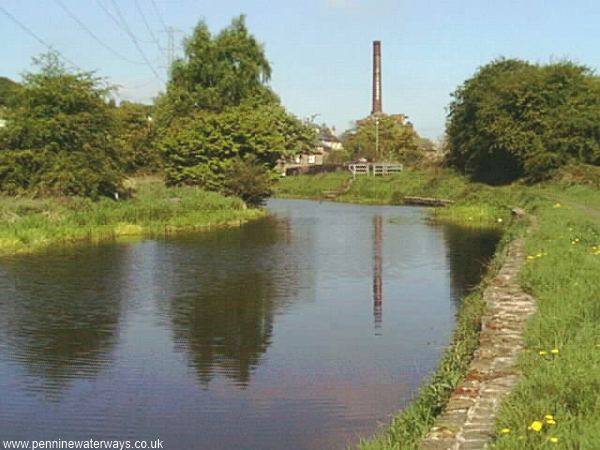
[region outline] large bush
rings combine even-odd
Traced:
[[[40,194],[65,195],[80,195],[94,198],[100,195],[113,195],[121,178],[119,152],[112,143],[113,119],[106,100],[109,88],[103,86],[103,82],[88,73],[72,73],[66,70],[55,54],[48,54],[35,61],[40,72],[25,74],[23,86],[18,91],[14,100],[14,105],[7,113],[7,125],[0,130],[0,190],[11,193],[27,190]]]
[[[270,189],[271,177],[262,173],[272,169],[282,156],[308,150],[314,145],[315,133],[313,129],[287,112],[267,84],[272,71],[262,47],[248,31],[242,15],[214,37],[203,23],[198,24],[191,37],[185,41],[184,57],[174,62],[166,93],[158,99],[156,115],[161,135],[159,146],[163,152],[167,184],[194,184],[206,188],[244,197],[243,191],[254,192],[248,199],[253,205],[260,202],[255,193],[267,195]],[[258,184],[254,189],[251,185],[253,179]],[[239,181],[239,186],[234,186],[234,180]],[[257,165],[253,170],[251,164]]]
[[[539,180],[551,174],[553,170],[569,162],[581,162],[600,165],[600,79],[587,68],[568,62],[546,65],[531,64],[524,61],[499,59],[481,68],[476,74],[455,91],[449,111],[447,131],[448,136],[449,162],[475,179],[496,184],[508,182],[523,177],[533,180]]]
[[[237,158],[252,162],[272,170],[280,157],[287,153],[292,154],[301,151],[311,144],[313,137],[313,131],[288,113],[279,104],[253,108],[247,107],[233,108],[221,113],[200,112],[190,117],[185,117],[174,121],[165,132],[160,144],[164,156],[166,180],[168,184],[195,184],[211,190],[223,190],[229,165]]]
[[[129,102],[122,102],[119,106],[112,109],[115,119],[115,142],[121,153],[123,168],[126,173],[145,172],[154,172],[162,168],[162,161],[155,143],[157,132],[153,117],[153,106]]]

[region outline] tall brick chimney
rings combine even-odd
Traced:
[[[373,82],[372,105],[372,114],[382,113],[382,93],[381,70],[381,41],[373,41]]]

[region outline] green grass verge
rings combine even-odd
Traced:
[[[281,177],[275,187],[275,195],[280,198],[308,198],[317,199],[322,198],[324,192],[337,190],[351,175],[347,172],[340,172],[336,173],[330,173],[311,175]]]
[[[538,312],[529,323],[525,331],[526,350],[519,361],[525,377],[501,408],[498,418],[495,449],[531,448],[592,449],[599,448],[600,422],[600,193],[592,187],[578,186],[561,189],[556,186],[549,186],[540,191],[545,201],[540,202],[535,211],[540,228],[527,239],[527,248],[530,258],[521,274],[522,285],[538,299]],[[541,422],[542,428],[538,431],[528,429],[535,420]]]
[[[166,188],[162,182],[156,178],[138,179],[136,196],[132,199],[118,202],[106,199],[95,202],[80,198],[46,199],[32,199],[8,197],[0,197],[0,255],[32,252],[55,244],[82,241],[94,241],[125,236],[152,236],[169,234],[177,232],[238,224],[265,215],[261,210],[249,209],[239,200],[189,187],[175,188]]]

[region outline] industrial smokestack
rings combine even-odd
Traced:
[[[382,94],[381,71],[381,41],[373,41],[373,84],[372,107],[372,114],[377,114],[382,112]]]

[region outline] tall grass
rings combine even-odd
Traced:
[[[249,209],[238,199],[224,197],[218,194],[188,187],[168,188],[158,179],[149,178],[138,180],[136,194],[132,199],[121,201],[105,199],[95,202],[81,198],[35,199],[0,197],[0,255],[33,251],[53,244],[85,240],[97,240],[129,235],[159,235],[242,222],[263,215],[263,211]]]

